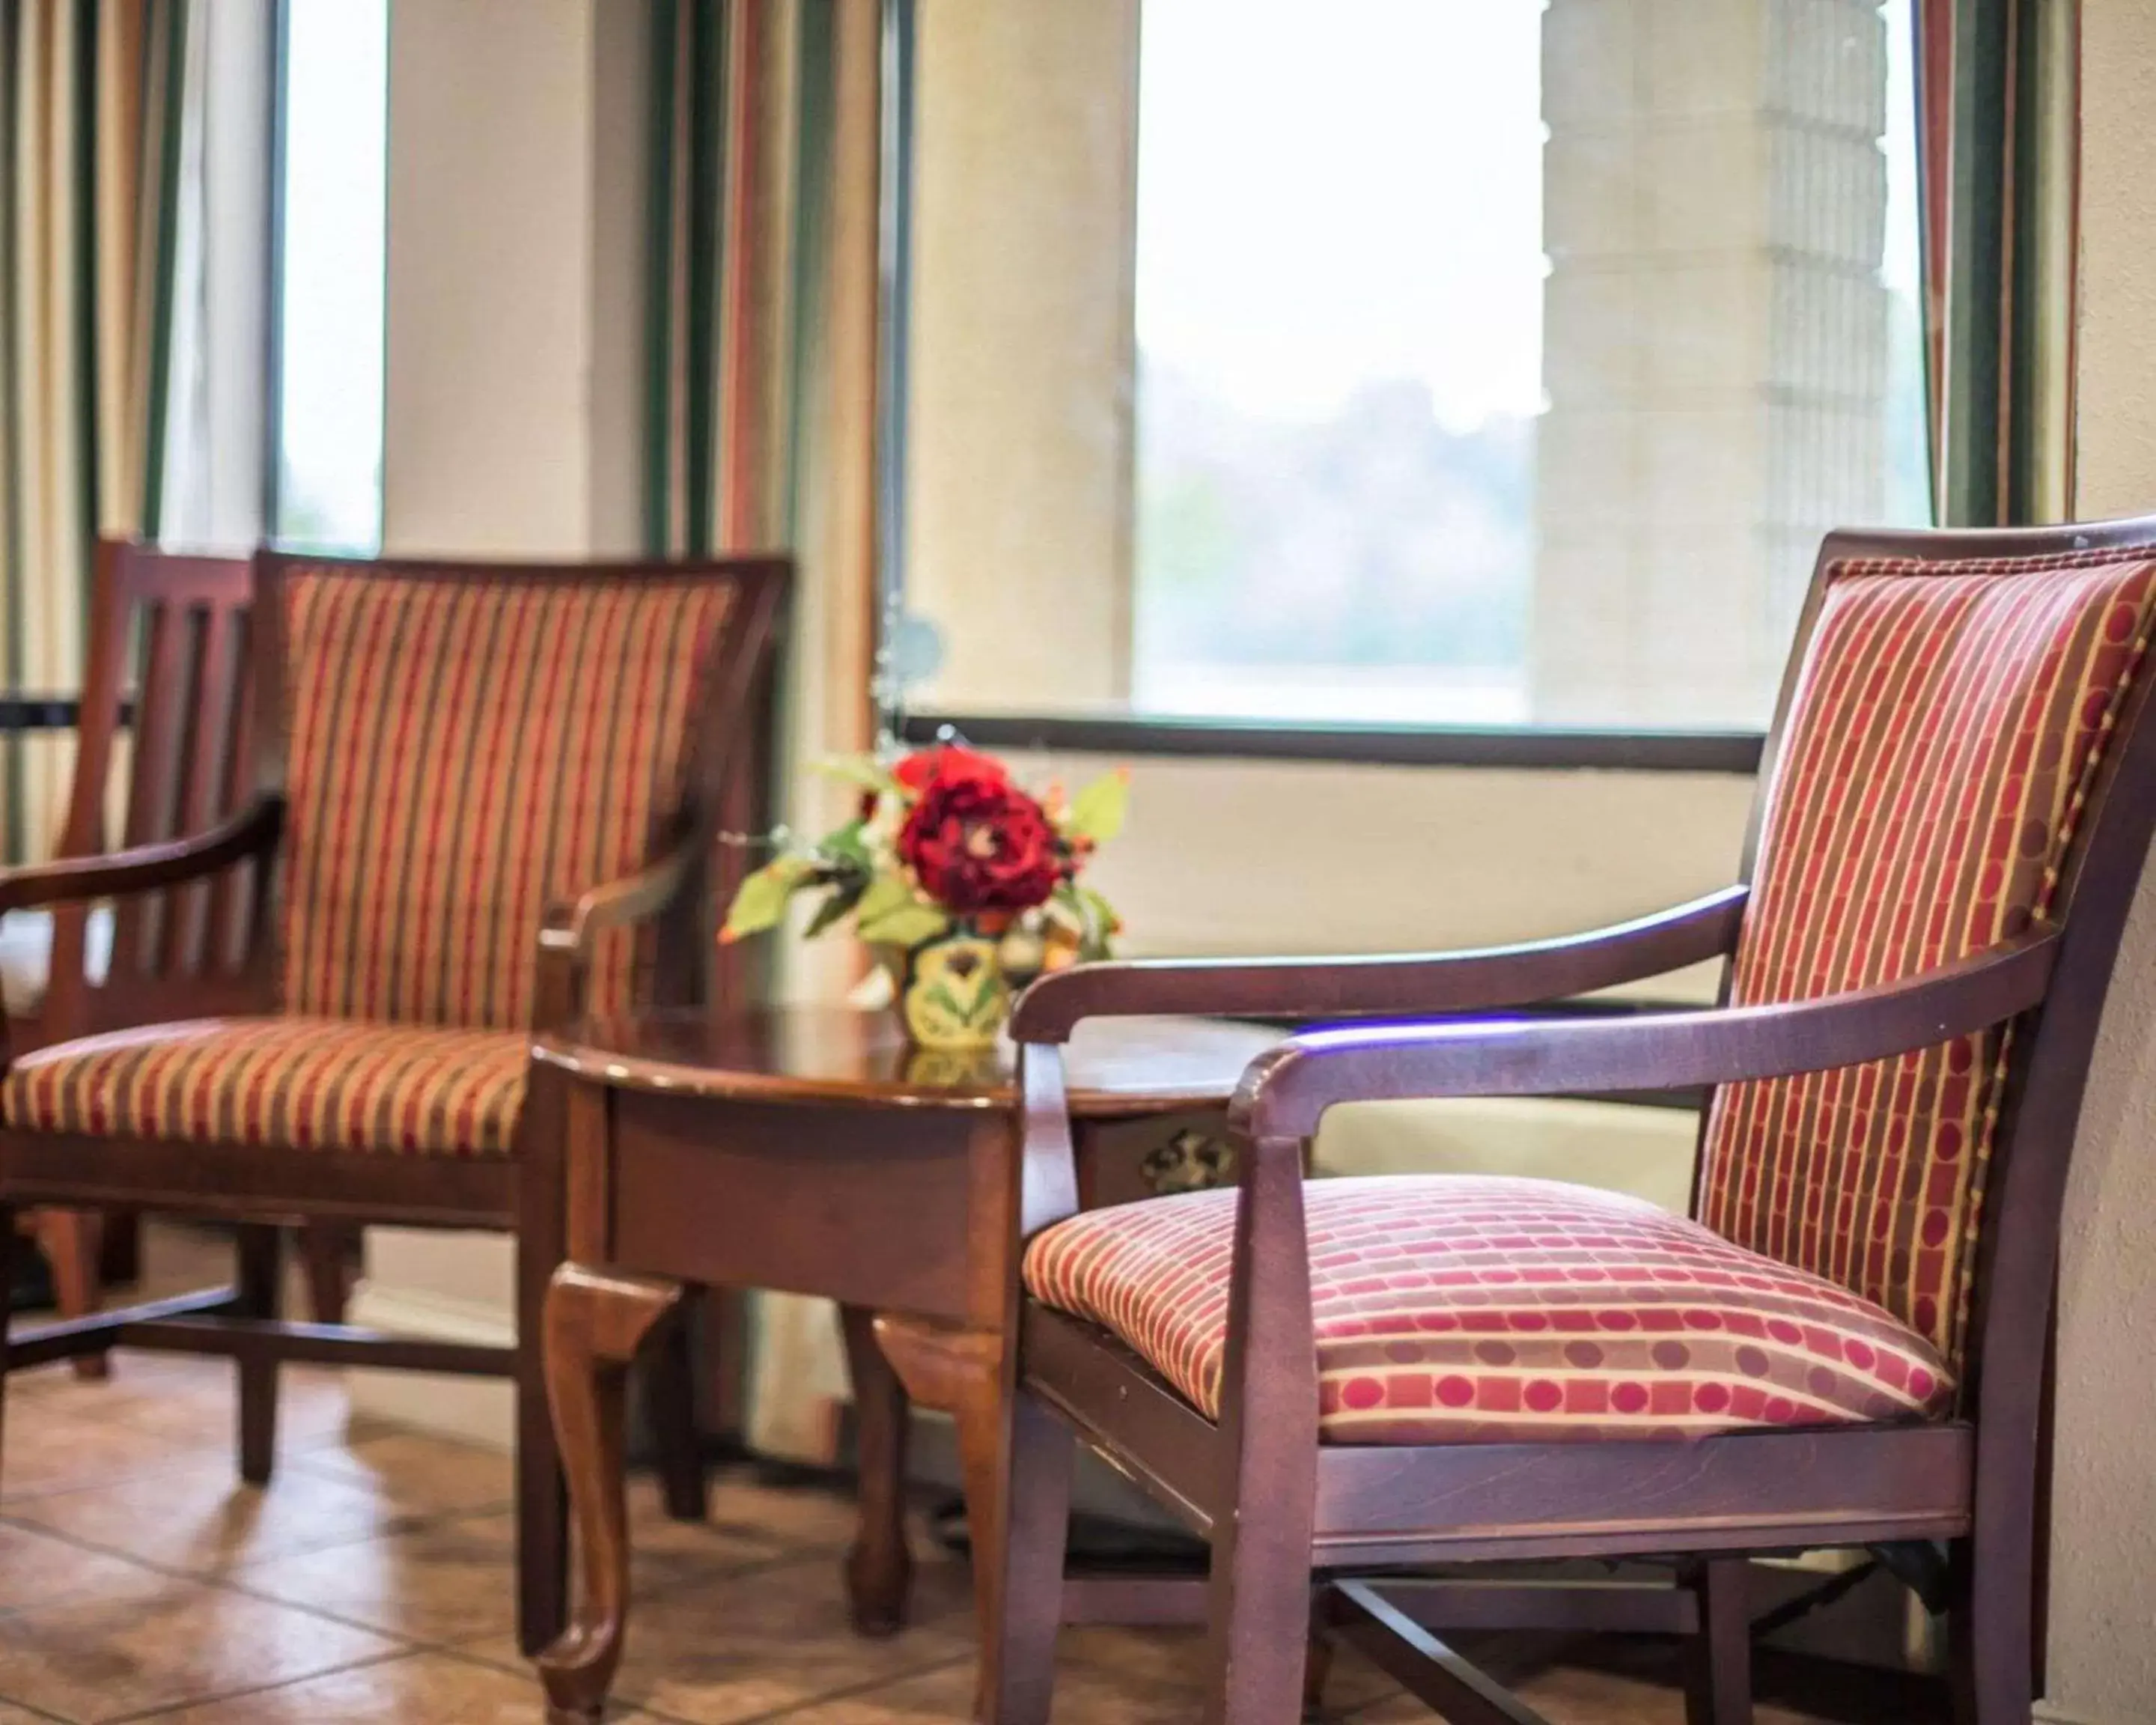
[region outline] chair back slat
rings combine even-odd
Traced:
[[[82,855],[196,835],[236,815],[255,789],[244,750],[253,699],[248,660],[252,567],[248,558],[172,554],[126,542],[100,545],[64,855]],[[126,897],[97,913],[110,918],[110,950],[101,967],[91,964],[90,911],[78,906],[56,913],[49,1015],[58,1034],[90,1034],[167,1016],[175,1000],[192,1002],[192,1012],[213,1012],[264,998],[251,976],[261,948],[232,910],[217,907],[233,889],[223,883]]]
[[[236,813],[251,792],[253,779],[253,680],[250,672],[253,647],[251,615],[246,608],[236,608],[226,614],[223,627],[228,661],[223,670],[228,682],[219,711],[218,744],[204,764],[205,783],[213,783],[214,808]],[[254,912],[256,865],[250,862],[208,884],[203,950],[206,964],[235,972],[244,963],[250,950],[265,934]]]

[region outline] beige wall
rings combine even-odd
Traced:
[[[2150,1345],[2156,1341],[2156,880],[2148,880],[2130,922],[2090,1082],[2069,1200],[2063,1300],[2050,1697],[2042,1717],[2095,1725],[2134,1725],[2156,1717],[2156,1376]],[[2148,127],[2148,100],[2156,90],[2156,10],[2141,0],[2084,0],[2082,228],[2078,514],[2091,516],[2156,510],[2156,141]]]
[[[1093,879],[1124,916],[1132,953],[1389,951],[1530,938],[1584,929],[1672,905],[1733,880],[1753,785],[1735,775],[1349,767],[1333,764],[1150,759],[1133,762],[1132,817],[1124,834],[1100,854]],[[1104,757],[1022,759],[1028,778],[1056,775],[1074,786],[1115,763]]]

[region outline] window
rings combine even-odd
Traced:
[[[277,403],[272,532],[279,542],[317,550],[372,553],[381,539],[385,322],[388,0],[285,0],[282,69],[275,396]]]
[[[1138,8],[1024,8],[1022,23],[921,8],[906,415],[906,627],[893,635],[913,711],[1199,717],[1256,722],[1744,730],[1764,725],[1819,538],[1832,526],[1928,521],[1910,0],[1824,0],[1794,9],[1710,0],[1148,0]]]

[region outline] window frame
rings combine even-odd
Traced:
[[[2013,0],[1915,0],[1918,182],[1927,285],[1942,298],[1953,283],[1952,312],[1926,346],[1928,362],[1943,371],[1927,387],[1935,471],[1948,465],[1942,451],[1996,449],[1999,471],[2059,470],[2071,461],[2071,390],[2062,414],[2056,401],[2000,408],[1997,373],[2023,352],[2035,370],[2056,373],[2060,331],[2070,340],[2077,285],[2070,265],[2079,214],[2074,193],[2078,93],[2071,66],[2056,41],[2036,43],[2018,66],[2009,49]],[[891,639],[904,616],[903,512],[906,495],[906,372],[915,179],[916,0],[883,0],[887,90],[897,92],[883,138],[880,333],[887,346],[877,407],[877,487],[880,500],[871,699],[878,733],[914,746],[957,735],[981,747],[1173,757],[1518,770],[1686,772],[1750,775],[1758,772],[1766,728],[1301,723],[1133,714],[1102,716],[906,706],[891,672]],[[1990,502],[1943,476],[1934,480],[1939,526],[1968,526],[1970,509],[2001,525],[2063,517],[2064,496],[2034,497],[2022,486]],[[1990,208],[1988,220],[1952,223],[1957,239],[1947,257],[1935,257],[1933,199],[1944,207]],[[2026,96],[2019,125],[2004,119],[2017,105],[1954,102],[1956,89],[2004,92],[2009,82]],[[2070,23],[2055,33],[2070,50],[2078,39]],[[1933,90],[1931,67],[1943,69],[1948,90]],[[2004,285],[1997,295],[1972,289],[1984,281]],[[2034,236],[2016,254],[2015,227]],[[1949,133],[1943,116],[1974,121]]]

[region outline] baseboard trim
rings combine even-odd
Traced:
[[[352,1368],[345,1373],[351,1409],[355,1415],[504,1451],[513,1448],[515,1415],[513,1389],[506,1380]],[[379,1285],[362,1280],[348,1303],[348,1317],[356,1324],[401,1336],[488,1346],[513,1346],[516,1340],[513,1317],[491,1304],[433,1294],[406,1287]]]
[[[2033,1725],[2102,1725],[2102,1722],[2070,1711],[2057,1704],[2046,1700],[2041,1700],[2035,1704],[2032,1713]]]

